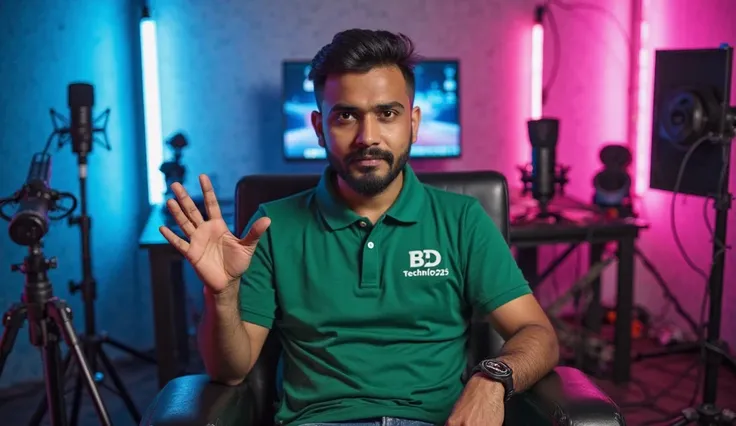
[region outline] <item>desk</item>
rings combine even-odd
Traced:
[[[614,329],[614,356],[612,374],[613,381],[621,384],[630,380],[631,353],[631,322],[633,306],[634,260],[634,249],[640,230],[647,228],[647,224],[639,220],[630,219],[606,220],[589,212],[569,222],[565,221],[553,224],[544,222],[514,223],[514,211],[528,207],[529,200],[511,197],[512,220],[510,230],[510,244],[517,249],[517,263],[534,289],[545,277],[539,275],[538,254],[539,246],[564,243],[574,245],[585,243],[590,245],[590,256],[589,261],[591,265],[600,261],[607,243],[617,243],[618,270],[617,283],[617,311]],[[600,331],[603,318],[600,296],[600,278],[592,283],[592,300],[583,320],[585,326],[592,331]],[[564,213],[568,209],[583,208],[584,204],[568,198],[561,197],[549,207]],[[548,275],[555,266],[553,265],[542,275]],[[573,246],[568,252],[572,252]]]
[[[591,243],[591,262],[597,261],[602,256],[604,244],[613,241],[618,242],[619,251],[618,280],[618,311],[615,329],[615,355],[613,372],[615,382],[629,381],[631,337],[630,329],[633,300],[634,243],[644,225],[633,221],[617,221],[606,223],[597,222],[584,225],[558,225],[542,224],[511,226],[510,233],[511,244],[519,249],[518,258],[519,265],[533,286],[539,281],[537,254],[540,245],[562,243]],[[139,240],[139,247],[148,251],[153,308],[154,330],[158,368],[158,381],[160,389],[172,379],[187,373],[190,352],[186,308],[186,297],[183,276],[183,257],[163,238],[158,229],[167,219],[160,207],[154,207]],[[220,200],[224,219],[232,230],[234,221],[232,200]],[[600,309],[590,309],[585,321],[593,327],[601,322]],[[600,303],[600,281],[594,284],[594,302]]]

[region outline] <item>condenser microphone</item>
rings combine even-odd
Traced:
[[[19,195],[18,208],[10,221],[8,229],[9,235],[12,241],[20,245],[29,246],[41,240],[48,231],[49,225],[49,212],[53,207],[53,195],[49,187],[51,172],[51,156],[45,153],[37,153],[33,156],[26,181]]]
[[[86,164],[86,157],[91,152],[94,139],[94,132],[92,112],[92,108],[94,104],[94,89],[91,84],[83,83],[73,83],[68,86],[68,104],[70,111],[70,126],[69,131],[72,143],[72,149],[74,153],[78,155],[79,164]]]
[[[559,120],[551,118],[543,118],[541,119],[528,121],[528,133],[532,148],[532,166],[531,181],[532,195],[534,199],[538,200],[540,204],[544,206],[551,201],[555,193],[555,185],[557,181],[556,168],[556,149],[559,133]]]

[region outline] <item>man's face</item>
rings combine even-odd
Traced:
[[[416,140],[420,116],[419,107],[413,107],[404,77],[398,67],[376,67],[365,74],[352,73],[327,77],[320,113],[316,111],[312,113],[312,123],[320,143],[326,150],[329,163],[339,176],[353,191],[366,196],[376,195],[386,189],[399,174],[408,160],[411,146]]]

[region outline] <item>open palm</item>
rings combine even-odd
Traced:
[[[255,222],[245,237],[241,239],[232,234],[222,216],[211,182],[206,175],[201,175],[199,179],[209,220],[204,219],[193,201],[181,184],[175,183],[171,186],[178,200],[167,200],[167,206],[188,241],[178,236],[169,228],[162,226],[160,232],[192,265],[207,287],[215,293],[222,292],[239,279],[249,266],[260,237],[270,224],[270,219],[262,218]]]

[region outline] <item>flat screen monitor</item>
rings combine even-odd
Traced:
[[[411,158],[450,158],[459,157],[461,153],[461,127],[459,117],[459,64],[457,60],[426,60],[419,63],[415,69],[416,82],[415,103],[422,111],[422,117],[416,143],[412,146]],[[309,61],[284,61],[282,70],[283,106],[284,125],[283,130],[283,147],[284,155],[287,160],[320,160],[326,157],[325,151],[319,145],[311,124],[310,115],[317,108],[312,83],[308,78],[310,67]]]

